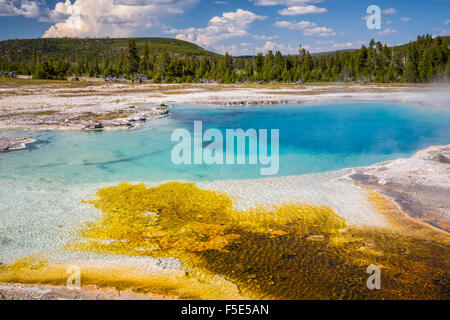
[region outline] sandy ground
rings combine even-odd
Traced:
[[[70,129],[95,128],[95,124],[101,124],[105,127],[113,129],[131,128],[139,119],[160,116],[157,108],[162,102],[169,105],[184,104],[214,104],[234,106],[244,106],[256,104],[273,104],[324,101],[393,101],[405,103],[420,103],[440,107],[447,107],[450,99],[450,85],[394,85],[364,84],[276,85],[253,85],[185,84],[181,85],[167,84],[112,84],[80,82],[63,84],[59,83],[51,84],[46,83],[40,85],[32,81],[18,84],[9,82],[0,82],[0,129]],[[146,103],[156,108],[150,112],[132,106]]]

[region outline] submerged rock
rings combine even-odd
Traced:
[[[27,138],[18,138],[0,137],[0,151],[4,151],[17,150],[26,148],[26,144],[37,142],[35,140]]]

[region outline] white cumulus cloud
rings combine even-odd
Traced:
[[[320,3],[326,0],[255,0],[253,1],[256,6],[272,6],[281,5],[288,6],[303,5],[307,3]]]
[[[383,30],[379,32],[378,31],[378,35],[389,35],[397,33],[397,30],[388,28]]]
[[[267,41],[264,45],[264,46],[257,48],[256,49],[257,52],[267,53],[269,51],[279,51],[283,54],[294,54],[298,53],[299,47],[293,47],[293,46],[289,44],[287,45],[280,43],[269,41]],[[309,50],[309,46],[302,46],[307,50]]]
[[[319,13],[323,13],[327,12],[327,9],[314,6],[315,5],[306,5],[302,6],[292,6],[285,9],[282,9],[277,12],[281,15],[286,15],[290,16],[299,15],[312,14]]]
[[[253,12],[241,9],[234,12],[226,12],[221,15],[223,16],[216,16],[210,19],[207,26],[203,28],[172,29],[166,32],[176,34],[177,39],[189,41],[204,46],[211,47],[226,39],[239,38],[251,36],[248,30],[253,22],[266,19],[266,17],[257,15]]]
[[[293,22],[287,21],[279,21],[275,23],[275,27],[286,28],[290,30],[301,30],[305,36],[311,36],[326,37],[335,36],[336,32],[332,28],[324,27],[319,27],[316,23],[308,21]]]
[[[37,1],[27,0],[0,0],[0,16],[17,16],[21,15],[30,18],[36,18],[40,15],[42,7],[45,4],[41,0]]]
[[[394,8],[388,8],[390,9],[383,10],[382,13],[387,15],[389,14],[393,14],[397,13],[396,9]]]
[[[197,0],[75,0],[73,3],[69,0],[64,2],[58,2],[53,10],[49,10],[47,20],[56,23],[44,33],[43,37],[101,37],[105,36],[120,37],[124,37],[133,34],[136,30],[149,28],[153,26],[158,25],[161,15],[182,13],[180,6]]]
[[[351,42],[347,42],[345,43],[333,43],[332,47],[335,49],[347,49],[355,47],[353,46],[355,45]]]
[[[316,23],[315,23],[308,21],[293,22],[287,21],[277,21],[275,24],[276,27],[285,28],[291,30],[304,30],[308,28],[315,27],[317,26]]]
[[[253,35],[252,38],[256,40],[265,40],[263,41],[273,40],[279,38],[279,36],[277,35],[272,36],[264,35]]]
[[[313,28],[310,28],[305,30],[304,33],[305,36],[311,36],[326,37],[335,36],[336,34],[336,33],[332,28],[322,27],[317,27]]]

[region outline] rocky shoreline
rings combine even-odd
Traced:
[[[418,152],[414,157],[407,159],[400,159],[374,165],[370,167],[355,169],[355,173],[351,177],[356,184],[376,191],[386,195],[395,200],[405,213],[417,221],[423,222],[450,233],[450,145],[446,146],[433,146]]]
[[[14,138],[4,137],[0,136],[0,152],[5,151],[9,151],[22,149],[26,148],[26,145],[32,143],[36,142],[35,140],[27,138]]]
[[[31,112],[27,109],[22,109],[18,108],[6,115],[2,114],[0,109],[0,129],[46,130],[127,130],[136,128],[149,120],[159,118],[168,115],[169,111],[164,107],[157,107],[139,108],[135,106],[127,107],[111,111],[95,112],[88,110],[72,110],[50,109],[43,109],[36,112]]]

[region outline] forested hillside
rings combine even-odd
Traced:
[[[113,59],[126,51],[128,39],[122,38],[101,38],[97,39],[85,38],[40,38],[38,39],[23,39],[0,41],[0,58],[6,58],[13,52],[15,62],[25,62],[31,59],[36,52],[40,57],[45,59],[50,58],[56,60],[62,57],[73,62],[80,58],[85,58],[90,59],[108,57]],[[220,56],[215,53],[206,50],[192,43],[176,39],[162,38],[135,38],[137,47],[142,51],[146,43],[151,54],[158,54],[164,51],[179,55],[210,56]]]
[[[148,79],[157,82],[203,82],[207,81],[238,82],[292,82],[315,81],[333,82],[341,81],[380,82],[423,82],[448,81],[450,74],[450,37],[439,37],[433,38],[427,34],[406,45],[393,48],[371,39],[369,47],[362,46],[360,50],[337,52],[330,54],[311,54],[300,47],[299,54],[284,56],[279,52],[269,52],[265,55],[259,54],[255,57],[233,57],[227,54],[223,56],[208,51],[188,42],[170,39],[153,38],[143,39],[60,39],[14,40],[0,42],[0,73],[14,72],[31,75],[35,78],[54,79],[64,79],[69,76],[122,77],[130,79]]]

